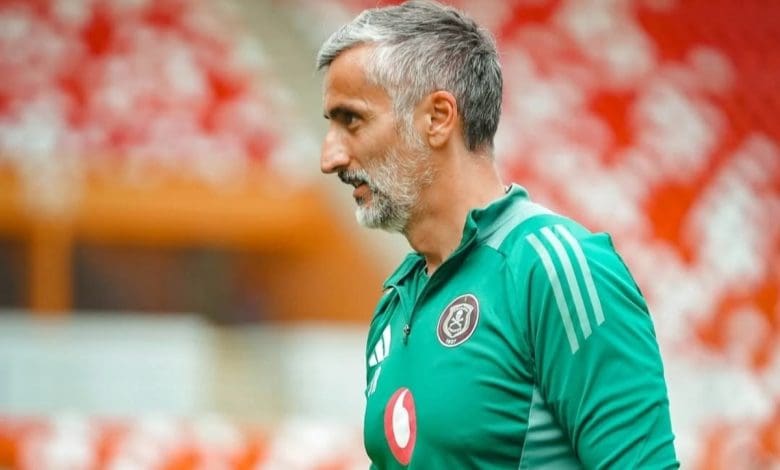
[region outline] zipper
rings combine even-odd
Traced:
[[[406,323],[403,328],[403,341],[402,341],[404,345],[408,344],[408,338],[410,334],[411,330],[411,327],[409,323]]]
[[[392,295],[398,296],[402,313],[404,317],[404,325],[402,328],[402,342],[405,346],[408,342],[408,339],[411,329],[410,325],[411,321],[412,310],[408,308],[409,304],[408,300],[401,289],[396,284],[390,284],[387,289],[392,290]]]

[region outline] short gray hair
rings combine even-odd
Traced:
[[[413,107],[429,93],[444,89],[454,94],[463,126],[464,139],[469,150],[474,151],[492,147],[501,111],[503,80],[495,43],[490,33],[462,12],[431,1],[411,1],[398,6],[365,10],[351,22],[343,26],[324,42],[317,55],[317,70],[328,67],[340,54],[353,47],[363,44],[375,44],[367,71],[368,79],[384,88],[393,100],[396,114],[410,120]]]

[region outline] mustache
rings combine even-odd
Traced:
[[[356,186],[362,184],[367,184],[371,189],[374,185],[370,177],[366,171],[362,169],[346,169],[344,170],[340,170],[337,174],[340,180],[344,183],[350,185]]]

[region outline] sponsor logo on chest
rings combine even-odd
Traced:
[[[401,386],[391,397],[386,405],[384,417],[384,431],[391,452],[396,460],[403,465],[409,465],[413,454],[417,435],[417,418],[414,400],[411,391],[407,388]]]
[[[437,327],[437,337],[441,344],[447,347],[454,347],[460,345],[470,338],[477,326],[480,314],[479,303],[476,297],[470,294],[466,294],[458,297],[448,304],[443,311],[440,316]]]

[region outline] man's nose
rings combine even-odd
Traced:
[[[322,146],[320,163],[322,173],[332,173],[348,166],[349,162],[349,155],[346,147],[343,142],[338,136],[336,132],[329,130],[324,139]]]

